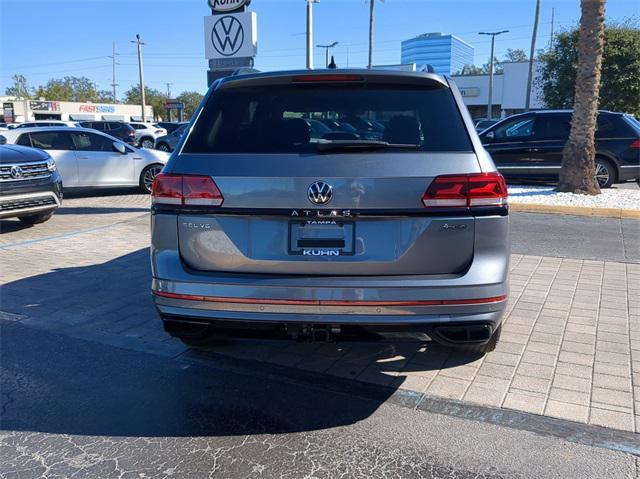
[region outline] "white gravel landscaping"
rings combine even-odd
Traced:
[[[600,195],[592,196],[569,193],[562,193],[556,192],[553,186],[508,186],[509,203],[521,203],[584,207],[603,208],[618,208],[628,210],[640,210],[640,190],[626,189],[603,189]]]

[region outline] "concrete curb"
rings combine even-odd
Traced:
[[[510,202],[509,207],[511,211],[520,212],[559,214],[581,216],[602,217],[622,219],[640,219],[640,210],[633,210],[617,208],[583,207],[577,206],[555,205],[524,203],[518,203]]]

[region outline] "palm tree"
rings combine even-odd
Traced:
[[[578,47],[578,60],[573,111],[569,139],[564,148],[559,181],[557,191],[594,195],[601,193],[595,175],[595,136],[604,42],[604,13],[606,0],[581,0],[581,14]]]

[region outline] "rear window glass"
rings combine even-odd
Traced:
[[[370,84],[366,85],[325,85],[241,87],[217,91],[211,95],[184,148],[186,153],[305,153],[317,151],[317,143],[321,140],[352,140],[385,141],[392,144],[416,145],[415,149],[426,151],[472,151],[472,145],[450,90],[440,87],[392,87]],[[398,153],[412,150],[393,150]]]

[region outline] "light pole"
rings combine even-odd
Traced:
[[[313,3],[319,3],[321,0],[306,0],[307,4],[307,14],[306,19],[307,25],[306,32],[306,63],[307,69],[313,69],[313,16],[312,7]]]
[[[142,122],[146,122],[145,105],[145,98],[144,77],[142,59],[141,46],[146,44],[140,40],[140,35],[136,33],[136,40],[130,42],[138,44],[137,45],[138,59],[139,69],[140,85],[140,89],[142,105]]]
[[[509,32],[509,30],[502,30],[504,31],[492,32],[479,32],[480,35],[489,35],[492,37],[491,42],[490,67],[489,76],[488,101],[487,110],[487,119],[491,119],[493,115],[492,114],[492,101],[493,79],[494,61],[494,57],[495,37],[498,35]]]
[[[337,42],[337,41],[327,45],[316,45],[316,47],[325,49],[325,67],[328,67],[329,63],[329,51],[330,49],[335,47],[339,42]]]
[[[537,35],[538,26],[540,9],[540,0],[536,0],[536,4],[535,17],[533,30],[531,44],[529,61],[528,68],[527,89],[526,93],[525,110],[528,111],[530,110],[530,103],[532,83],[533,71],[533,65],[535,53],[535,47]]]

